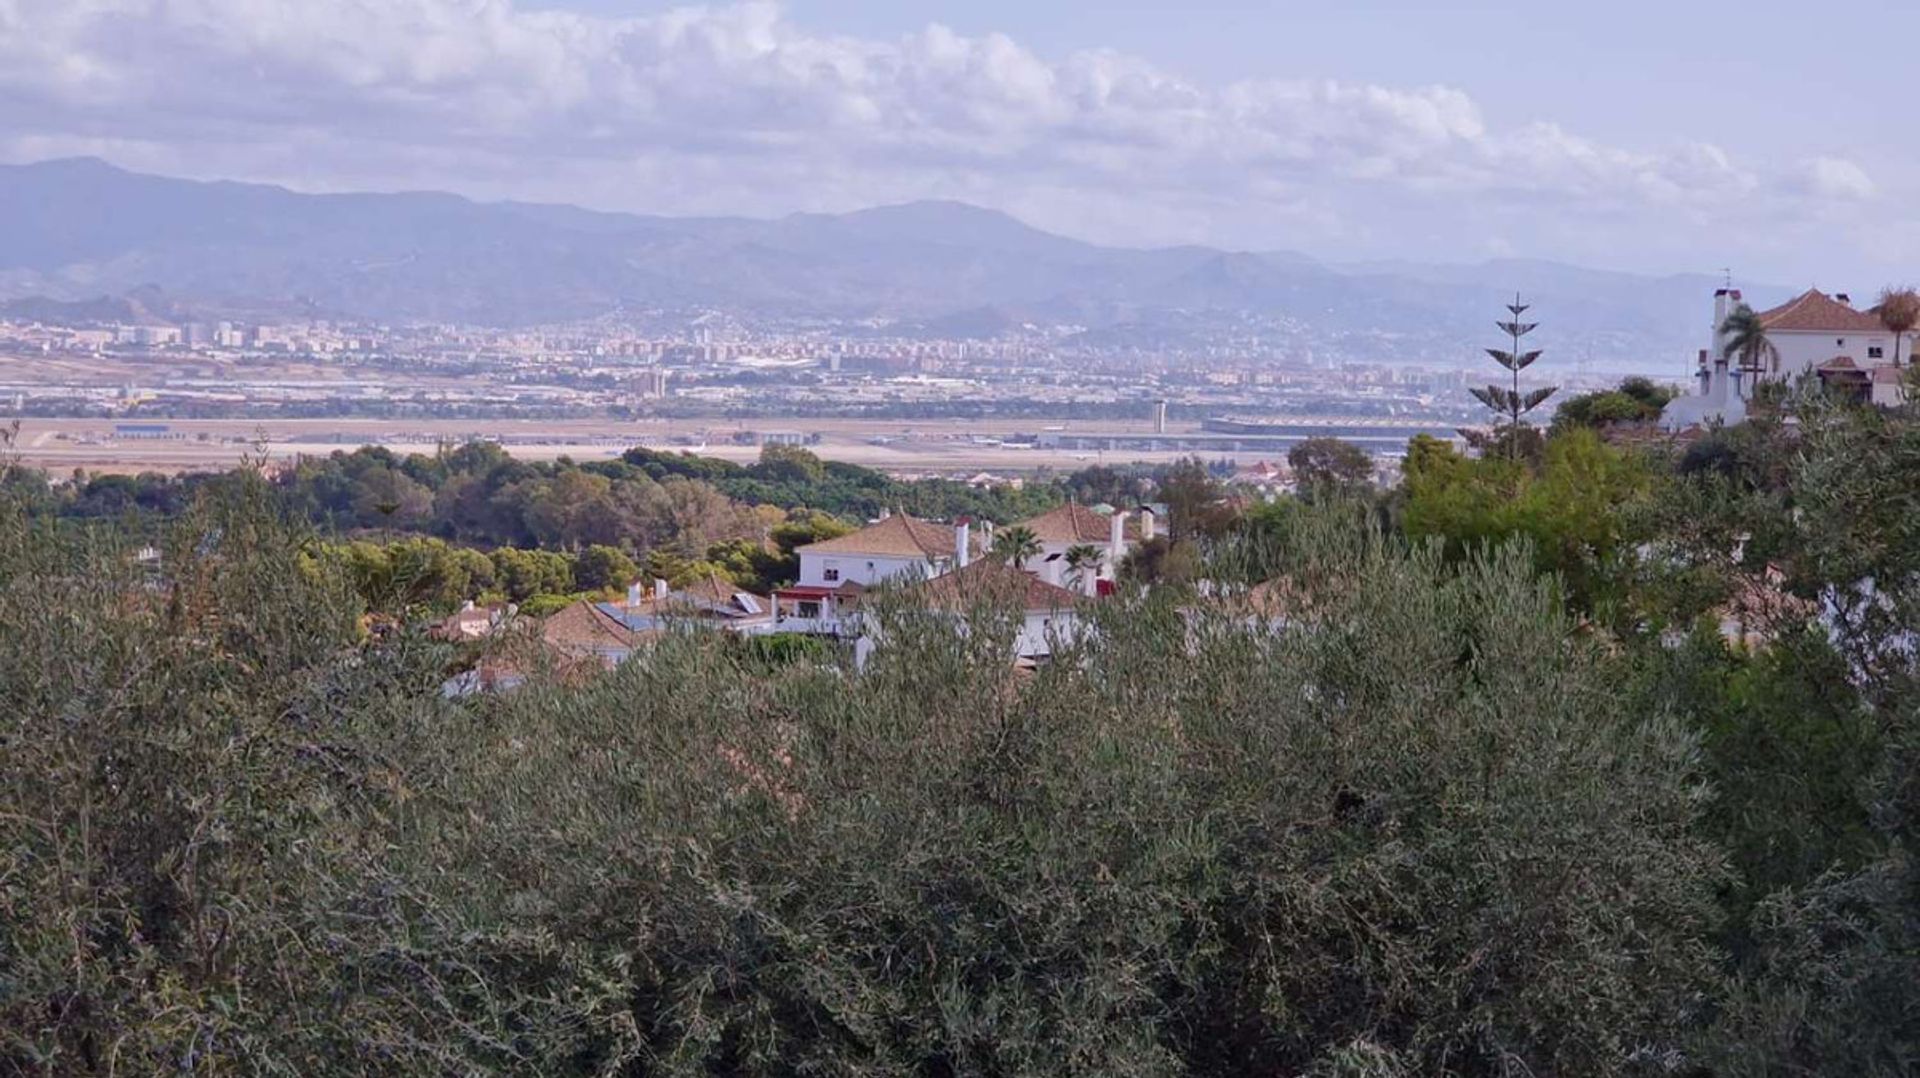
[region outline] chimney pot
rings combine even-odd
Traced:
[[[956,570],[965,568],[970,564],[971,546],[971,521],[964,517],[955,522],[955,540],[954,561]]]
[[[1847,306],[1851,306],[1850,294],[1844,292],[1836,294],[1835,299],[1840,303]]]
[[[666,580],[659,578],[655,578],[653,585],[653,594],[656,599],[664,600],[669,595],[669,586]]]

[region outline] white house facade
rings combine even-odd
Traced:
[[[1813,288],[1784,304],[1758,313],[1769,341],[1777,352],[1760,374],[1763,380],[1785,379],[1820,370],[1840,359],[1860,371],[1895,364],[1895,334],[1882,323],[1876,311],[1856,309],[1845,292],[1830,296]],[[1722,328],[1742,300],[1738,290],[1717,292],[1711,355],[1723,356],[1729,340]],[[1910,355],[1912,332],[1901,337],[1900,358]]]
[[[1074,503],[1069,503],[1020,523],[1037,539],[1040,551],[1025,567],[1037,573],[1042,581],[1059,586],[1079,585],[1081,590],[1091,592],[1096,581],[1116,581],[1120,564],[1135,545],[1155,538],[1158,519],[1151,508],[1143,507],[1136,513],[1121,511],[1105,513]],[[1083,570],[1077,581],[1065,561],[1069,550],[1085,546],[1099,551],[1099,564]]]
[[[1882,321],[1876,309],[1857,310],[1846,292],[1830,296],[1813,288],[1776,307],[1757,312],[1771,349],[1757,374],[1741,370],[1739,356],[1729,356],[1730,336],[1723,327],[1744,302],[1740,290],[1722,289],[1715,292],[1713,321],[1709,331],[1709,346],[1698,353],[1693,392],[1670,401],[1660,420],[1667,430],[1743,421],[1756,383],[1785,381],[1810,374],[1856,393],[1862,399],[1885,405],[1899,404],[1906,398],[1903,365],[1912,361],[1916,332],[1895,335]]]
[[[988,558],[905,589],[901,597],[908,608],[951,620],[964,632],[966,615],[977,606],[1017,607],[1021,612],[1021,623],[1015,633],[1010,660],[1027,666],[1049,660],[1055,647],[1074,641],[1082,630],[1078,609],[1083,597],[1002,561]],[[883,638],[883,627],[872,618],[856,619],[855,664],[863,668]]]
[[[844,620],[864,589],[880,583],[931,579],[968,564],[980,551],[980,542],[966,520],[947,526],[895,513],[851,534],[797,548],[800,565],[797,582],[775,593],[778,630],[841,635],[846,629]]]

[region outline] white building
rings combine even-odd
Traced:
[[[1717,290],[1708,347],[1698,354],[1695,391],[1670,401],[1661,418],[1662,428],[1676,430],[1715,423],[1736,424],[1744,419],[1755,382],[1782,381],[1810,374],[1852,389],[1878,404],[1895,404],[1903,400],[1903,380],[1895,359],[1910,360],[1916,333],[1897,336],[1884,325],[1875,310],[1857,310],[1846,293],[1829,296],[1814,288],[1779,306],[1758,313],[1774,352],[1755,377],[1739,369],[1739,357],[1728,357],[1729,336],[1722,327],[1744,301],[1739,290]]]
[[[1769,341],[1778,353],[1761,373],[1762,380],[1785,379],[1818,370],[1836,360],[1845,360],[1860,371],[1895,363],[1895,335],[1886,328],[1875,311],[1855,309],[1846,293],[1829,296],[1813,288],[1784,304],[1759,313]],[[1716,292],[1712,356],[1723,356],[1729,339],[1721,328],[1742,300],[1738,290]],[[1913,333],[1903,336],[1899,355],[1907,357]]]
[[[952,620],[963,627],[966,616],[980,608],[1017,608],[1021,615],[1009,659],[1015,663],[1031,665],[1049,659],[1056,645],[1064,646],[1077,638],[1081,630],[1078,607],[1082,597],[998,559],[987,558],[907,588],[899,596],[908,609]],[[855,644],[855,664],[863,668],[883,637],[882,627],[870,617],[862,620]]]
[[[1042,581],[1056,586],[1072,583],[1066,563],[1066,552],[1077,546],[1088,546],[1100,551],[1100,561],[1092,577],[1081,581],[1084,591],[1093,579],[1111,581],[1117,579],[1118,567],[1133,544],[1154,539],[1157,529],[1157,518],[1151,509],[1143,507],[1137,515],[1119,511],[1108,514],[1074,503],[1069,503],[1019,524],[1033,533],[1040,546],[1040,553],[1026,564],[1025,568],[1036,572]]]
[[[967,520],[949,527],[903,515],[890,515],[856,532],[796,549],[800,564],[798,582],[775,593],[779,630],[840,635],[848,605],[867,587],[888,581],[929,579],[969,564],[982,549]]]

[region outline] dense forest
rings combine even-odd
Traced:
[[[742,468],[639,452],[611,464],[531,466],[474,446],[430,458],[348,453],[271,481],[251,471],[178,483],[53,483],[14,467],[0,497],[0,1071],[25,1073],[1603,1075],[1902,1075],[1920,1068],[1920,780],[1920,415],[1858,408],[1810,392],[1683,445],[1604,438],[1613,400],[1500,455],[1417,441],[1397,489],[1368,489],[1330,446],[1302,456],[1302,494],[1271,503],[1232,500],[1197,466],[1158,477],[1173,527],[1134,554],[1121,592],[1088,606],[1092,628],[1034,672],[1007,661],[1016,618],[988,604],[968,614],[969,630],[880,604],[886,639],[867,668],[752,649],[722,634],[675,634],[603,676],[538,678],[514,693],[447,700],[438,690],[459,649],[424,632],[418,594],[370,589],[348,556],[354,537],[562,555],[573,575],[590,549],[701,559],[714,544],[895,509],[1013,520],[1077,490],[1064,478],[1015,494],[902,484],[793,453]]]
[[[1029,484],[976,487],[950,480],[899,481],[867,468],[822,460],[806,449],[769,445],[753,465],[635,448],[616,461],[539,463],[516,460],[494,443],[474,442],[428,454],[399,455],[378,446],[270,466],[264,497],[328,540],[309,549],[350,569],[369,603],[397,600],[444,609],[472,598],[553,605],[570,595],[598,592],[644,573],[678,584],[715,575],[760,592],[791,580],[796,570],[795,547],[843,533],[885,511],[1008,522],[1037,515],[1069,496],[1095,502],[1148,489],[1134,471],[1094,467],[1065,477],[1044,475]],[[205,474],[79,475],[59,484],[43,473],[16,467],[0,480],[16,502],[70,522],[105,521],[124,532],[152,537],[228,477]]]

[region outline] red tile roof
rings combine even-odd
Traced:
[[[630,651],[645,639],[644,635],[630,630],[588,600],[580,600],[548,617],[541,625],[540,636],[545,644],[564,654],[576,656],[586,653],[602,653],[610,651]]]
[[[1041,581],[1035,576],[996,558],[986,558],[962,569],[910,586],[904,593],[934,609],[956,611],[980,604],[1020,602],[1027,612],[1072,610],[1082,597],[1064,588]]]
[[[953,526],[933,523],[901,514],[896,514],[852,533],[800,547],[797,553],[830,554],[867,554],[891,557],[920,557],[931,558],[951,557],[955,551],[956,540]],[[981,542],[980,532],[976,529],[970,538],[977,551]]]
[[[1041,543],[1104,544],[1111,540],[1111,517],[1075,503],[1068,503],[1023,522],[1019,525],[1031,530]],[[1139,530],[1137,517],[1128,517],[1124,532],[1129,539],[1137,539]]]
[[[1889,332],[1876,315],[1850,307],[1815,289],[1810,290],[1776,308],[1760,313],[1759,317],[1767,330],[1775,331]]]

